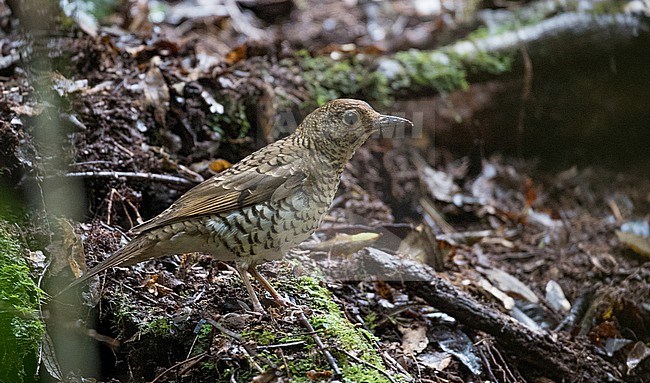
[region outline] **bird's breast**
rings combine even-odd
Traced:
[[[161,238],[166,247],[160,250],[168,253],[203,252],[225,261],[235,261],[245,264],[257,263],[282,257],[291,248],[306,240],[320,224],[324,215],[328,210],[339,182],[332,185],[323,185],[308,186],[298,189],[286,197],[278,200],[271,200],[226,213],[198,217],[173,224],[159,231]]]

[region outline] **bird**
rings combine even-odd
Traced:
[[[318,227],[329,209],[339,185],[344,168],[358,148],[373,134],[402,127],[407,129],[413,125],[409,120],[399,117],[380,114],[364,101],[353,99],[335,99],[324,104],[306,116],[293,133],[258,150],[227,169],[202,182],[188,191],[159,215],[131,229],[132,238],[130,242],[68,285],[65,290],[84,282],[111,267],[128,266],[154,258],[192,252],[206,253],[221,261],[233,262],[249,295],[255,311],[265,312],[252,286],[249,274],[267,290],[278,305],[285,307],[287,303],[255,267],[261,263],[280,259],[291,249],[307,239]]]

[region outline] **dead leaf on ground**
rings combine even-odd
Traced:
[[[633,250],[639,254],[645,257],[650,257],[650,237],[642,236],[633,233],[625,232],[617,230],[616,234],[619,240],[620,241],[628,246]]]
[[[546,290],[546,300],[549,304],[556,312],[567,313],[571,310],[571,304],[567,299],[561,287],[557,282],[553,280],[549,280],[547,283],[545,290]]]
[[[634,346],[628,355],[627,359],[626,364],[629,370],[631,370],[638,366],[642,361],[650,356],[650,349],[642,341],[638,341]]]
[[[86,90],[88,89],[88,79],[71,80],[56,72],[51,74],[52,83],[52,88],[61,96]]]
[[[419,325],[419,324],[414,327],[399,327],[399,331],[403,334],[401,346],[403,351],[406,355],[417,355],[423,351],[427,346],[429,344],[429,340],[427,336],[427,329],[425,325]]]
[[[209,168],[214,172],[219,173],[231,167],[232,165],[230,162],[224,159],[216,159],[210,163]]]
[[[316,381],[327,380],[332,376],[332,371],[327,370],[321,371],[317,371],[311,370],[306,373],[306,374],[308,378],[312,381]]]
[[[442,350],[451,354],[460,361],[475,375],[480,375],[482,370],[482,365],[480,359],[477,355],[474,345],[470,338],[458,328],[450,328],[446,326],[437,326],[432,331],[432,339],[436,340]]]
[[[87,269],[85,260],[83,240],[80,235],[76,233],[74,225],[69,221],[65,219],[59,219],[58,221],[61,232],[61,238],[57,240],[52,241],[46,248],[49,252],[52,258],[52,265],[50,269],[51,275],[56,275],[67,266],[70,267],[75,277],[79,277],[85,273]]]
[[[245,45],[240,45],[234,48],[229,52],[226,55],[225,61],[229,64],[231,65],[238,62],[246,59],[247,57],[247,45],[243,44]]]
[[[433,370],[438,371],[444,371],[451,363],[452,359],[452,355],[446,352],[434,352],[430,353],[424,353],[418,356],[418,361],[427,367]]]
[[[142,82],[142,86],[144,91],[145,101],[145,106],[151,106],[154,110],[154,117],[159,124],[164,125],[167,112],[169,108],[170,93],[164,77],[159,67],[158,66],[161,62],[160,58],[157,56],[151,60],[151,67],[146,73]]]
[[[371,245],[381,236],[381,234],[372,232],[365,232],[352,235],[342,233],[338,233],[332,238],[322,242],[316,243],[305,243],[300,246],[302,249],[328,252],[329,253],[340,256],[345,255],[350,255]]]
[[[538,303],[539,299],[532,290],[525,285],[525,284],[515,277],[503,270],[494,268],[491,269],[477,268],[477,270],[486,276],[496,287],[512,296],[520,297],[532,303]]]

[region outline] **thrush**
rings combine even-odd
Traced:
[[[196,186],[183,195],[165,211],[131,230],[134,236],[129,243],[72,283],[69,287],[79,284],[111,267],[132,265],[149,259],[188,252],[202,252],[222,261],[233,261],[250,296],[255,311],[264,311],[249,279],[249,274],[261,283],[278,304],[284,305],[284,300],[256,268],[257,264],[282,258],[289,250],[309,237],[317,228],[335,196],[344,168],[355,152],[373,133],[400,126],[409,127],[413,123],[403,118],[379,114],[365,102],[352,99],[337,99],[329,102],[309,114],[292,134],[253,153],[231,167]]]

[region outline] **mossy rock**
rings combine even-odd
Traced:
[[[36,362],[36,353],[44,328],[38,314],[39,299],[43,295],[30,276],[30,269],[22,255],[23,249],[17,233],[6,221],[0,221],[0,382],[17,383],[34,381]]]

